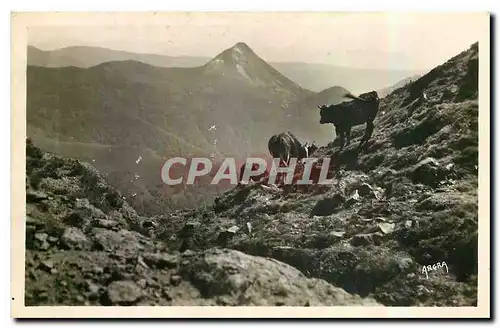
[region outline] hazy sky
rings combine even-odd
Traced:
[[[419,14],[397,13],[203,13],[161,14],[154,16],[97,16],[81,16],[50,21],[51,26],[40,26],[28,29],[29,44],[46,50],[75,45],[100,46],[118,50],[169,55],[214,56],[238,42],[245,42],[260,56],[267,61],[294,61],[324,63],[334,65],[369,68],[402,68],[412,70],[423,70],[435,67],[470,46],[484,31],[484,21],[488,18],[486,14],[446,13],[423,13]]]

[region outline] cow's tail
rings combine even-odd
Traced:
[[[345,95],[344,93],[344,97],[360,101],[365,102],[378,102],[379,100],[379,98],[376,92],[372,92],[361,95],[370,95],[367,97],[359,97],[355,96],[349,92],[348,91]]]
[[[350,93],[346,93],[345,95],[344,93],[344,97],[356,100],[359,100],[364,102],[368,102],[370,101],[362,98],[357,97]]]

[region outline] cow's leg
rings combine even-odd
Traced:
[[[367,124],[367,135],[365,141],[366,143],[369,139],[370,140],[371,137],[374,129],[374,125],[373,121],[368,121]]]
[[[344,134],[345,136],[345,131],[343,130],[341,131],[340,132],[340,149],[341,151],[344,147],[345,141]]]
[[[340,137],[339,129],[338,129],[336,125],[334,131],[335,132],[334,139],[333,138],[333,143],[334,143],[336,139]]]
[[[346,131],[346,145],[349,145],[351,138],[351,127],[348,127]]]
[[[366,143],[371,137],[374,129],[374,125],[373,121],[368,121],[366,125],[365,133],[359,146],[360,147]]]

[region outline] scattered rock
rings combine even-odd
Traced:
[[[246,222],[247,232],[250,236],[252,233],[252,226],[250,222]]]
[[[36,292],[36,298],[40,301],[44,301],[48,299],[49,297],[49,295],[47,291],[45,290],[39,290],[37,294]]]
[[[380,223],[378,224],[377,225],[378,229],[384,234],[389,234],[393,232],[395,228],[395,224],[393,223]]]
[[[178,286],[182,280],[182,277],[178,275],[174,275],[170,277],[170,283],[174,286]]]
[[[139,301],[143,296],[143,291],[135,282],[126,280],[120,281],[115,281],[110,284],[107,288],[107,295],[111,305],[133,305]]]
[[[87,289],[89,299],[93,300],[97,300],[100,297],[101,287],[90,280],[86,280],[85,282],[86,286],[86,291]]]
[[[342,237],[346,234],[345,233],[344,231],[334,231],[330,232],[330,236],[331,234],[332,236],[341,238]]]
[[[179,257],[175,255],[162,253],[144,253],[143,256],[144,261],[148,266],[153,267],[160,269],[169,268],[169,269],[177,267],[179,261]]]
[[[198,222],[187,222],[182,229],[182,230],[179,231],[178,236],[181,238],[186,238],[191,237],[196,230],[197,230],[200,225],[200,223]]]
[[[433,194],[428,197],[424,198],[415,205],[415,209],[420,211],[424,210],[429,211],[438,211],[460,207],[467,204],[477,204],[477,199],[466,194],[459,193],[453,192],[448,192],[442,193]]]
[[[87,238],[83,232],[79,229],[75,227],[66,228],[60,240],[63,247],[70,249],[77,249],[82,250],[91,248],[91,242]]]
[[[131,231],[125,230],[113,231],[105,229],[99,228],[93,228],[92,231],[94,235],[94,243],[98,250],[99,249],[104,250],[112,252],[116,251],[120,249],[129,253],[136,253],[144,248],[139,241],[137,233]]]
[[[35,237],[36,240],[40,242],[44,242],[47,241],[48,235],[47,233],[35,233],[34,237]]]
[[[139,279],[141,280],[137,281],[137,284],[140,288],[145,289],[147,285],[147,283],[146,279]]]
[[[45,260],[40,263],[40,268],[45,271],[50,273],[50,271],[54,268],[54,264],[53,262],[49,260]]]
[[[47,194],[43,192],[38,190],[38,191],[30,189],[26,192],[26,201],[29,202],[38,202],[49,199],[48,195]]]
[[[436,186],[446,177],[447,169],[442,167],[436,159],[432,157],[429,157],[417,163],[413,168],[410,169],[410,176],[413,182],[417,183],[421,183],[432,186]]]
[[[356,203],[360,200],[360,196],[357,189],[356,189],[352,195],[346,200],[345,204],[347,207],[351,206]]]
[[[47,250],[50,246],[50,244],[48,242],[48,234],[46,233],[40,232],[34,234],[35,244],[35,248],[41,250]]]
[[[99,227],[107,229],[112,229],[118,227],[118,226],[120,223],[116,221],[107,219],[98,219],[96,222],[96,227]]]
[[[239,227],[235,226],[233,226],[221,232],[220,233],[218,237],[218,241],[223,245],[227,245],[225,244],[240,230]]]
[[[137,260],[137,264],[142,267],[146,269],[149,269],[148,265],[146,264],[141,256],[138,256]]]
[[[277,303],[288,306],[302,306],[305,302],[309,302],[310,306],[325,305],[337,305],[368,306],[377,304],[372,298],[362,298],[348,293],[327,283],[323,280],[307,278],[304,274],[291,266],[275,260],[252,256],[234,250],[220,249],[211,249],[202,254],[189,255],[189,261],[181,269],[181,274],[190,278],[190,282],[194,285],[203,297],[213,297],[217,300],[224,300],[225,305],[242,305],[271,306]],[[229,295],[242,295],[246,295],[237,299]]]
[[[339,194],[337,194],[330,198],[323,199],[317,202],[312,211],[312,215],[323,216],[327,216],[333,214],[338,209],[345,203],[345,197]]]
[[[364,197],[374,195],[374,192],[372,187],[367,183],[363,183],[359,186],[358,191],[360,196]]]
[[[162,297],[166,300],[168,301],[172,301],[172,296],[170,294],[169,290],[165,288],[165,289],[162,290],[161,297]],[[160,297],[159,295],[158,297]]]
[[[32,226],[37,230],[43,228],[45,224],[44,223],[42,220],[38,219],[28,215],[26,215],[26,226]]]
[[[70,225],[80,228],[83,228],[89,226],[93,220],[98,220],[103,219],[107,216],[99,209],[94,206],[86,199],[77,199],[75,206],[75,210],[66,218],[66,222]]]
[[[361,246],[374,245],[379,245],[383,237],[382,233],[376,232],[378,233],[372,233],[360,234],[356,235],[351,238],[350,243],[351,245],[357,247]]]
[[[142,227],[145,229],[150,229],[155,227],[156,225],[157,224],[153,221],[151,220],[146,220],[142,222]]]

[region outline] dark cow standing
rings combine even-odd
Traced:
[[[320,110],[320,124],[330,123],[334,125],[336,134],[340,139],[340,149],[342,150],[345,144],[345,139],[347,139],[347,145],[350,141],[350,133],[353,126],[364,124],[366,123],[365,133],[358,147],[359,148],[370,139],[373,132],[374,126],[373,122],[378,112],[380,100],[376,91],[373,91],[364,93],[357,97],[351,94],[346,94],[345,97],[353,99],[352,101],[343,102],[339,104],[327,106],[323,105],[318,107]]]
[[[272,158],[279,158],[280,160],[279,166],[285,165],[288,166],[291,158],[296,158],[297,164],[295,171],[302,170],[303,163],[299,161],[310,156],[311,154],[318,149],[317,145],[313,142],[306,142],[303,146],[301,143],[291,132],[284,132],[279,134],[278,134],[271,137],[268,143],[268,148]],[[277,180],[282,182],[286,174],[282,172],[277,174]]]
[[[295,158],[298,160],[308,157],[310,154],[310,150],[316,150],[317,146],[313,143],[307,143],[303,146],[301,143],[292,133],[288,132],[284,132],[273,136],[269,139],[268,146],[269,151],[273,158],[279,158],[284,164],[288,165],[291,158]]]

